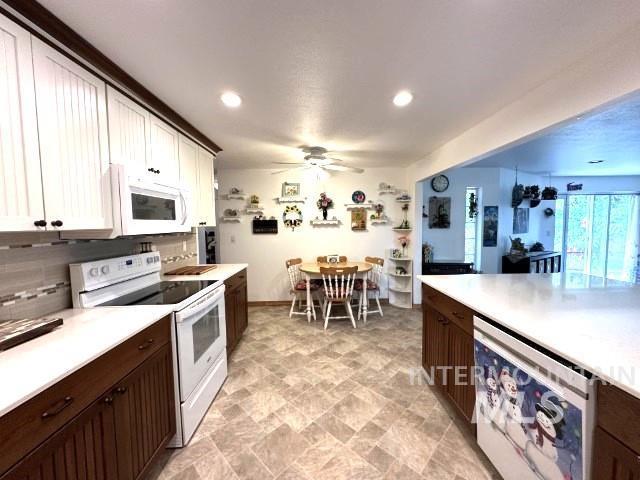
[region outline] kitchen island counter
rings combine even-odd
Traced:
[[[640,302],[640,286],[578,274],[555,273],[551,274],[495,274],[432,276],[417,276],[422,282],[538,345],[616,385],[636,397],[640,398]]]

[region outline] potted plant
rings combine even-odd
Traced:
[[[406,257],[406,247],[408,246],[409,242],[409,237],[405,235],[398,237],[398,241],[402,247],[402,256],[405,257]]]
[[[320,198],[317,200],[316,204],[318,209],[322,210],[323,220],[327,220],[328,209],[333,208],[333,200],[330,198],[324,192],[320,194]]]
[[[545,200],[556,200],[557,198],[558,192],[557,188],[553,187],[545,187],[542,192],[542,199]]]

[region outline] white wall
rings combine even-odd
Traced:
[[[501,168],[456,168],[445,172],[450,181],[450,187],[446,192],[439,194],[431,189],[430,178],[422,182],[423,202],[426,206],[430,196],[451,196],[451,229],[428,229],[428,218],[422,222],[422,240],[434,245],[434,259],[440,261],[464,261],[464,224],[467,214],[465,203],[465,188],[470,187],[479,187],[481,191],[479,206],[480,234],[482,236],[482,218],[484,206],[497,205],[499,209],[499,222],[498,243],[497,247],[482,247],[480,268],[485,273],[499,273],[501,269],[501,258],[508,250],[510,246],[509,236],[519,236],[528,245],[540,240],[549,250],[553,244],[553,218],[549,219],[543,215],[544,205],[530,209],[529,233],[513,235],[513,210],[511,206],[511,194],[515,181],[515,171]],[[544,180],[541,176],[520,172],[518,176],[518,183],[525,185],[538,184],[542,189]]]
[[[384,257],[386,249],[399,247],[395,239],[400,235],[390,229],[402,220],[400,206],[393,195],[378,195],[378,186],[381,181],[402,188],[406,188],[406,170],[401,168],[368,168],[363,174],[345,173],[336,173],[319,180],[311,173],[290,172],[272,175],[273,170],[249,169],[235,169],[221,170],[218,176],[220,196],[218,210],[219,217],[226,208],[242,208],[245,202],[237,200],[226,200],[224,196],[231,187],[241,188],[245,193],[259,195],[267,217],[274,216],[279,220],[279,233],[275,235],[254,235],[251,231],[252,215],[242,215],[242,224],[219,222],[220,262],[225,263],[243,262],[249,264],[248,275],[248,289],[249,301],[277,301],[289,299],[289,285],[285,265],[285,259],[297,257],[311,261],[319,255],[336,254],[347,255],[350,259],[361,260],[366,256]],[[380,201],[386,205],[386,213],[392,220],[392,224],[376,225],[367,224],[368,230],[363,232],[353,232],[350,227],[350,213],[344,208],[344,203],[352,203],[351,196],[354,190],[362,190],[367,195],[367,200]],[[302,183],[302,195],[307,197],[306,203],[301,206],[304,218],[303,226],[292,231],[283,227],[282,218],[284,207],[273,200],[281,194],[281,186],[284,181]],[[334,215],[344,223],[338,227],[313,227],[308,222],[321,214],[314,204],[322,191],[334,200],[335,209],[329,210],[329,219]],[[382,296],[386,297],[386,279],[384,279]],[[414,211],[412,207],[408,213],[410,222]]]
[[[583,184],[583,190],[571,193],[598,193],[621,192],[640,192],[640,176],[628,175],[630,176],[604,176],[570,177],[566,176],[558,177],[551,177],[551,181],[552,185],[559,189],[559,193],[567,193],[566,187],[569,182],[573,182],[577,184]]]

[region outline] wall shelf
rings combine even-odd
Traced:
[[[363,208],[367,210],[373,209],[375,208],[375,204],[367,202],[365,203],[359,203],[361,204],[355,203],[348,203],[344,204],[347,210],[352,210],[358,208]]]
[[[238,216],[232,217],[228,216],[224,216],[219,219],[223,222],[237,222],[237,223],[241,222],[241,218]]]
[[[306,197],[277,197],[276,200],[279,203],[305,203],[306,199]]]
[[[225,198],[228,200],[244,200],[247,198],[247,194],[243,194],[241,193],[239,194],[229,194],[225,195]]]
[[[251,206],[246,208],[245,210],[246,214],[260,214],[264,213],[264,207],[260,205],[256,205],[258,206]]]
[[[395,228],[395,227],[391,230],[398,232],[411,232],[412,230],[412,228]]]
[[[325,220],[321,219],[313,219],[309,221],[312,226],[337,226],[341,225],[342,222],[338,219],[329,219]]]
[[[386,217],[382,217],[384,218],[376,219],[371,219],[368,221],[372,224],[388,224],[390,221],[390,219]]]
[[[413,263],[410,257],[393,258],[392,253],[393,249],[388,249],[386,252],[387,259],[406,270],[407,274],[399,274],[395,273],[395,267],[393,263],[387,271],[389,282],[388,288],[389,294],[389,303],[394,306],[401,308],[405,308],[409,309],[413,307]]]
[[[410,203],[413,201],[410,199],[400,199],[396,198],[395,201],[398,203]]]
[[[398,193],[397,189],[393,188],[389,188],[387,189],[379,189],[378,192],[380,195],[385,194],[396,194]]]

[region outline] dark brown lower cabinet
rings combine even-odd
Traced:
[[[592,463],[593,469],[591,478],[599,480],[640,480],[640,456],[635,452],[627,447],[600,427],[596,427],[593,451],[594,458]]]
[[[119,479],[116,458],[116,441],[113,395],[105,395],[85,410],[81,415],[59,431],[1,479],[6,480],[49,480],[94,479],[115,480]]]
[[[227,355],[229,356],[236,347],[248,325],[248,312],[247,289],[246,268],[225,281],[225,309],[227,342]]]
[[[435,385],[457,410],[473,431],[474,427],[472,423],[475,402],[474,354],[473,327],[473,313],[453,300],[425,286],[423,290],[423,350],[422,354],[423,366],[428,375],[432,376]]]
[[[51,435],[42,440],[36,437],[22,439],[25,450],[31,441],[28,454],[19,459],[0,479],[5,480],[132,480],[142,477],[151,465],[154,458],[175,433],[175,408],[172,353],[170,339],[170,319],[163,319],[161,324],[151,327],[104,356],[86,366],[80,371],[61,381],[62,387],[67,392],[75,381],[86,381],[93,376],[97,379],[108,377],[108,371],[119,370],[123,366],[116,362],[135,353],[140,357],[137,366],[62,425]],[[54,419],[70,410],[79,400],[71,396],[64,397],[62,401],[52,400],[50,391],[44,391],[44,403],[53,406],[45,411]],[[30,422],[49,422],[40,411],[35,415],[31,415],[32,406],[29,402],[6,415],[7,420],[28,418]],[[43,402],[37,397],[32,402],[38,405]]]

